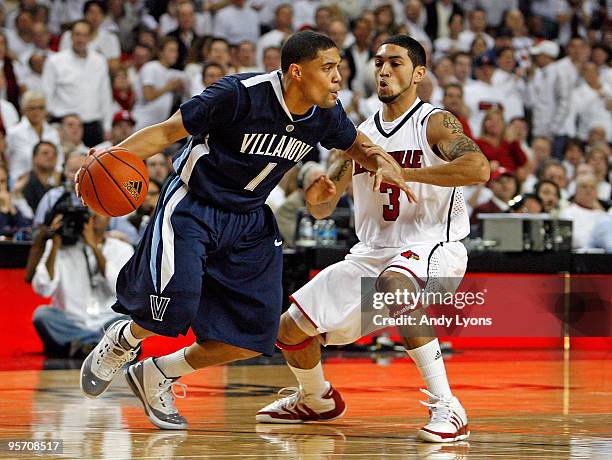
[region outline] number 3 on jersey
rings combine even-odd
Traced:
[[[387,193],[389,197],[389,205],[383,205],[383,216],[384,220],[389,221],[396,221],[399,215],[400,209],[400,204],[399,199],[400,195],[400,191],[399,187],[390,184],[382,183],[380,186],[380,193]]]

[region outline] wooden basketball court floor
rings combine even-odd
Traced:
[[[612,394],[610,354],[600,351],[564,353],[560,351],[480,351],[451,355],[446,361],[452,387],[468,410],[472,434],[468,441],[447,445],[420,443],[413,435],[426,419],[426,409],[418,403],[420,380],[413,364],[404,354],[327,354],[325,365],[326,375],[342,393],[349,408],[344,418],[327,424],[288,425],[266,425],[253,423],[256,410],[274,399],[279,388],[295,384],[291,374],[278,360],[260,359],[253,365],[235,365],[202,370],[181,380],[189,386],[187,398],[178,400],[177,405],[190,422],[190,430],[183,432],[160,431],[148,423],[138,400],[130,393],[122,374],[98,400],[89,400],[80,393],[77,370],[16,370],[0,372],[0,458],[149,459],[195,458],[210,459],[398,459],[402,458],[445,459],[524,459],[612,458]],[[63,455],[8,452],[7,441],[29,439],[62,440]]]

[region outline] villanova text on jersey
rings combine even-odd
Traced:
[[[182,104],[180,108],[185,128],[192,136],[186,147],[174,159],[173,164],[181,182],[188,185],[191,193],[210,205],[238,213],[249,212],[263,205],[269,194],[286,172],[307,156],[319,142],[327,149],[337,148],[343,150],[349,149],[357,137],[356,129],[347,117],[339,101],[334,108],[328,109],[313,106],[307,113],[300,115],[291,114],[283,99],[281,72],[277,71],[267,74],[241,74],[224,77],[196,96]],[[179,187],[178,179],[172,187]]]

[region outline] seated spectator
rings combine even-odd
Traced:
[[[612,253],[612,215],[608,214],[600,220],[598,222],[593,228],[591,235],[591,239],[588,247],[604,249],[608,253]]]
[[[22,107],[24,115],[19,123],[8,129],[6,139],[7,145],[6,156],[9,166],[9,174],[12,180],[15,180],[32,169],[32,154],[34,146],[43,140],[54,144],[58,155],[58,171],[63,163],[63,153],[60,146],[60,139],[58,131],[46,122],[46,107],[44,94],[28,90],[22,97]]]
[[[238,46],[236,58],[237,58],[237,69],[236,69],[238,73],[260,72],[262,67],[257,66],[256,46],[253,42],[247,41],[242,41]]]
[[[49,306],[39,306],[33,313],[33,323],[43,343],[45,354],[52,356],[78,358],[85,358],[104,334],[104,329],[120,316],[111,309],[116,297],[115,286],[119,271],[133,253],[133,248],[128,244],[105,235],[109,219],[100,215],[68,214],[60,207],[56,207],[52,223],[41,228],[34,243],[33,252],[43,255],[37,261],[28,261],[36,267],[32,280],[33,290],[39,295],[52,298]],[[78,233],[69,232],[65,223],[73,219],[77,224]]]
[[[59,185],[61,181],[61,175],[56,171],[58,157],[57,148],[53,143],[46,141],[41,141],[33,147],[32,160],[32,170],[27,174],[28,180],[23,188],[22,193],[30,208],[34,211],[43,197],[50,189]]]
[[[292,34],[293,14],[293,9],[288,2],[276,6],[274,24],[275,28],[264,34],[260,37],[257,43],[257,64],[259,67],[263,66],[263,50],[269,47],[281,47],[285,40]]]
[[[88,155],[89,148],[84,144],[83,139],[84,131],[82,122],[79,116],[75,114],[68,114],[63,117],[59,130],[61,146],[61,149],[64,153],[65,157],[73,153],[78,153],[84,155]]]
[[[315,162],[306,162],[300,169],[298,173],[298,188],[290,194],[289,194],[284,202],[277,210],[275,214],[280,232],[286,247],[294,247],[296,234],[298,211],[306,206],[304,198],[304,192],[316,179],[325,174],[325,170],[323,166]]]
[[[595,176],[591,174],[581,174],[576,179],[576,193],[572,202],[566,209],[561,212],[560,217],[574,221],[573,230],[572,247],[575,249],[587,248],[590,242],[593,230],[597,224],[607,216],[597,199],[597,180]]]
[[[223,38],[228,41],[230,45],[234,46],[245,40],[251,41],[256,43],[259,37],[259,18],[257,13],[249,6],[245,0],[231,0],[229,5],[217,12],[214,19],[213,34],[214,36]]]
[[[8,175],[5,169],[0,166],[0,239],[5,238],[11,238],[19,232],[25,231],[31,229],[31,220],[23,216],[23,215],[15,205],[11,194],[8,189]]]
[[[263,52],[263,62],[264,72],[269,73],[281,69],[281,49],[277,47],[267,47]]]
[[[521,181],[527,177],[527,168],[526,170],[527,159],[525,154],[521,148],[514,131],[505,129],[505,124],[501,110],[495,108],[488,110],[483,120],[480,137],[475,141],[492,164],[493,169],[497,165],[501,166],[510,171],[514,172]]]
[[[131,135],[135,131],[133,130],[135,122],[129,111],[123,110],[116,113],[113,118],[111,135],[109,140],[95,146],[96,149],[103,149],[112,147],[117,145]]]
[[[478,214],[483,213],[499,213],[509,211],[509,206],[508,202],[517,194],[518,188],[518,181],[513,172],[502,167],[500,167],[491,172],[491,177],[488,186],[492,193],[491,199],[487,202],[474,208],[470,220],[472,224],[478,224]]]
[[[567,176],[570,181],[576,177],[577,173],[577,168],[584,160],[584,154],[581,142],[577,139],[568,139],[563,150],[563,157],[564,159],[562,163],[567,172]]]
[[[172,67],[179,70],[183,70],[187,62],[187,55],[192,46],[198,40],[198,35],[195,29],[195,19],[193,3],[185,2],[177,5],[177,27],[166,35],[176,39],[178,46],[178,57],[175,63]]]
[[[531,146],[532,157],[529,166],[530,171],[526,179],[522,184],[522,190],[525,192],[530,192],[534,190],[534,187],[538,180],[536,176],[537,172],[543,163],[551,158],[552,146],[552,140],[547,137],[538,136],[533,138]]]
[[[448,21],[449,36],[441,36],[435,39],[434,44],[434,51],[435,49],[434,59],[438,59],[444,56],[449,56],[461,50],[460,49],[459,35],[463,31],[464,27],[463,14],[456,12],[458,13],[452,13]]]
[[[549,180],[540,180],[535,187],[535,195],[540,199],[543,208],[543,212],[548,213],[554,213],[559,211],[559,202],[561,198],[561,193],[557,184]]]
[[[600,144],[592,147],[586,156],[586,163],[592,167],[594,174],[598,181],[597,194],[599,200],[608,201],[612,199],[612,187],[609,181],[609,174],[610,166],[607,153],[605,148],[606,144]]]
[[[520,213],[539,214],[543,212],[543,206],[542,202],[538,196],[534,194],[526,194],[522,195],[518,195],[512,199],[509,203],[511,213]]]
[[[150,157],[145,160],[149,176],[153,180],[157,181],[158,183],[163,184],[170,173],[170,168],[168,160],[163,153],[159,153]]]
[[[466,106],[463,100],[463,87],[457,83],[450,83],[445,85],[443,91],[443,100],[442,98],[443,107],[454,115],[462,125],[465,135],[472,138],[472,134],[468,120],[468,115],[469,111]]]

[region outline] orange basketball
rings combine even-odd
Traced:
[[[79,189],[82,197],[86,204],[95,212],[102,215],[111,217],[122,216],[128,214],[139,207],[143,202],[147,194],[149,179],[147,169],[142,159],[124,149],[118,148],[112,148],[99,151],[89,156],[85,166],[79,171]]]

